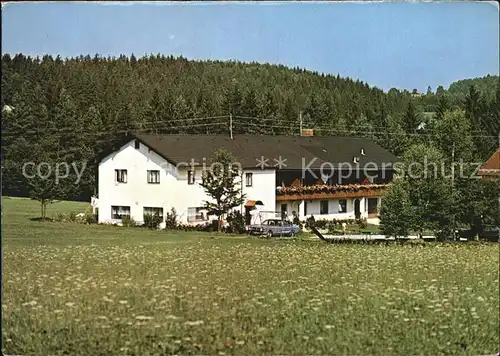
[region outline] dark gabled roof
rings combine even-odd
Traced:
[[[259,159],[263,157],[267,159],[268,168],[274,168],[280,155],[286,166],[281,169],[300,169],[313,161],[310,168],[320,168],[323,163],[328,162],[335,166],[342,163],[348,163],[354,166],[353,157],[359,157],[359,164],[361,168],[368,162],[372,162],[380,169],[383,164],[387,168],[399,160],[396,156],[368,139],[351,137],[303,136],[277,136],[235,135],[232,140],[226,135],[161,135],[132,133],[127,136],[127,141],[137,139],[143,143],[168,161],[174,164],[184,163],[190,164],[192,158],[199,164],[210,164],[211,156],[216,149],[222,148],[232,153],[241,164],[243,168],[257,168]],[[362,148],[366,155],[361,155]]]

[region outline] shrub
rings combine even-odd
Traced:
[[[82,217],[78,217],[77,220],[77,222],[84,224],[93,224],[98,222],[97,214],[94,214],[90,211],[86,211]]]
[[[245,223],[244,218],[240,211],[235,210],[234,212],[228,214],[227,218],[228,226],[226,230],[226,232],[236,234],[241,234],[245,232]]]
[[[143,216],[144,222],[144,226],[148,228],[154,229],[158,229],[162,221],[162,217],[157,214],[144,214],[144,218]]]
[[[202,225],[198,225],[197,228],[198,231],[206,232],[210,232],[217,231],[217,225],[215,225],[211,222],[208,222]],[[217,224],[217,220],[215,220],[216,222]]]
[[[86,214],[84,217],[86,224],[96,224],[98,221],[98,214]]]
[[[367,223],[366,219],[358,219],[357,222],[358,226],[363,229],[367,227]]]
[[[212,220],[210,224],[211,231],[218,231],[219,223],[220,222],[216,219],[214,220]]]
[[[315,226],[315,219],[313,215],[312,215],[306,219],[305,226],[306,228],[310,228],[311,226]]]
[[[319,220],[315,220],[314,216],[311,215],[311,216],[306,219],[306,225],[305,223],[306,228],[308,228],[312,226],[314,226],[319,229],[323,229],[327,228],[327,227],[330,222],[327,220],[323,219]]]
[[[77,221],[77,217],[75,212],[70,212],[68,216],[68,221],[71,222],[75,222]]]
[[[63,213],[58,213],[54,215],[53,220],[59,222],[63,222],[67,221],[66,215]]]
[[[315,226],[320,229],[325,229],[329,223],[329,221],[327,220],[321,219],[323,220],[318,220],[315,222]]]
[[[178,227],[177,218],[177,214],[175,208],[172,208],[171,211],[166,213],[165,222],[165,229],[175,229]]]
[[[134,219],[128,215],[126,215],[122,217],[122,226],[127,227],[133,227],[137,226],[137,225]]]
[[[327,225],[328,233],[335,233],[336,231],[336,224],[337,223],[333,222]]]

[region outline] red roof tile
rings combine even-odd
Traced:
[[[481,166],[480,171],[500,171],[500,149],[499,149]]]

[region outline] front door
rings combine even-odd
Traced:
[[[284,220],[286,219],[287,215],[287,204],[281,204],[281,219]]]
[[[377,216],[377,212],[378,198],[368,198],[368,217],[370,218],[374,218]]]
[[[360,201],[359,199],[355,199],[354,204],[355,219],[359,219],[361,215],[360,210]]]

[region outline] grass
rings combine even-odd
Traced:
[[[155,231],[145,229],[30,221],[39,211],[35,201],[5,198],[2,202],[3,253],[2,344],[4,354],[98,355],[205,354],[363,354],[386,355],[418,354],[429,355],[491,354],[499,350],[499,244],[431,244],[400,246],[332,245],[317,241],[262,240],[213,234]],[[86,204],[59,203],[51,206],[51,210],[84,211]]]

